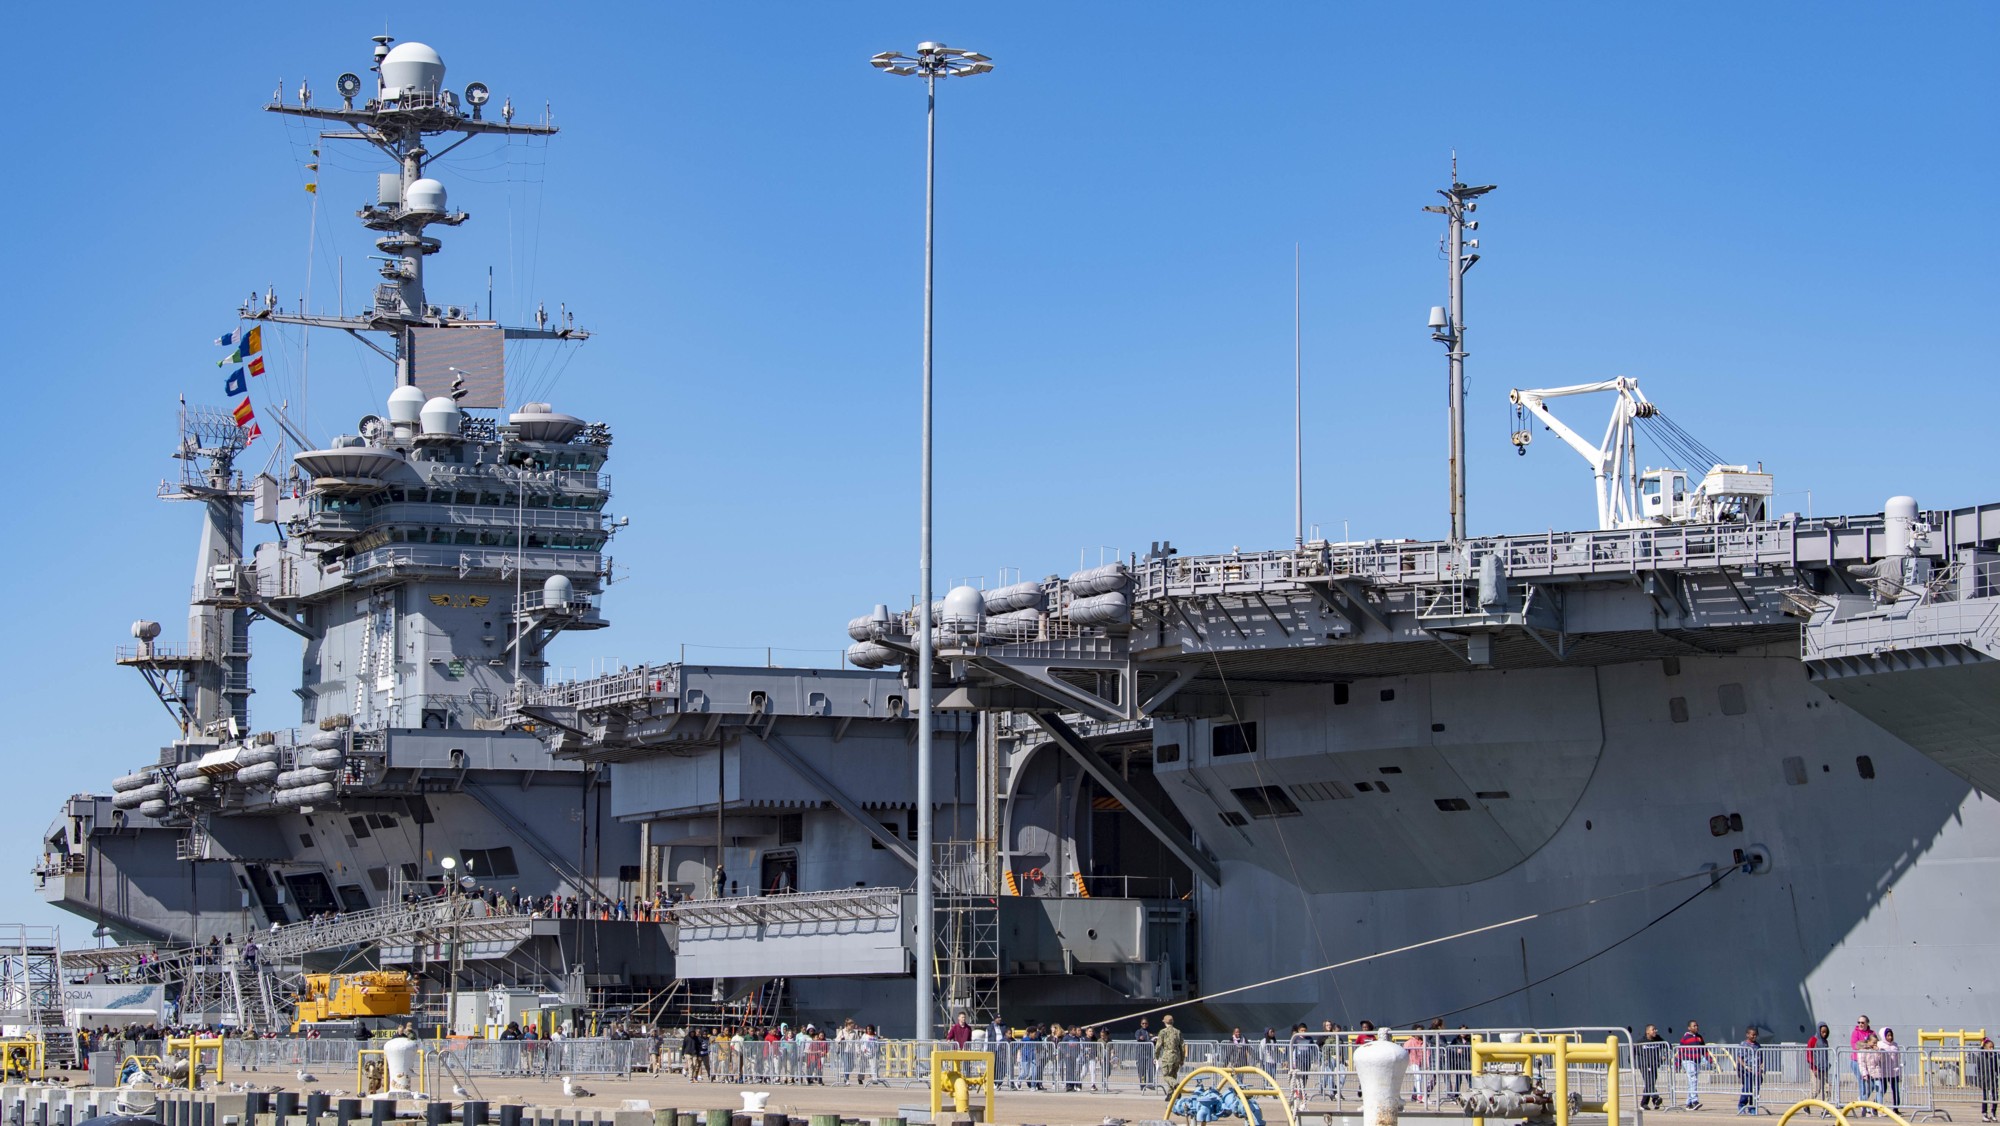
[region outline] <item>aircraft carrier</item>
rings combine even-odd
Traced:
[[[485,85],[450,88],[437,51],[380,37],[369,76],[341,75],[337,105],[300,93],[267,106],[385,156],[378,199],[359,213],[386,259],[366,310],[325,317],[257,301],[239,309],[241,332],[286,325],[374,339],[397,380],[381,414],[319,446],[265,410],[295,452],[282,472],[246,474],[241,411],[182,408],[179,478],[162,492],[202,514],[186,642],[168,645],[148,620],[119,653],[169,713],[164,747],[135,732],[131,772],[64,803],[34,871],[48,898],[140,950],[339,915],[364,921],[440,889],[562,891],[590,902],[678,899],[671,920],[610,931],[551,919],[500,930],[441,968],[389,923],[357,925],[348,940],[453,985],[612,986],[725,1002],[755,996],[805,1020],[855,1016],[907,1035],[906,982],[919,958],[935,959],[941,1007],[1025,1019],[1096,1019],[1182,1001],[1196,1026],[1443,1019],[1480,1026],[1703,1021],[1791,1035],[1877,1009],[1931,1026],[1977,1027],[2000,1017],[2000,964],[1990,938],[2000,857],[2000,727],[2000,504],[1926,510],[1898,495],[1879,513],[1811,519],[1769,511],[1771,477],[1710,456],[1627,379],[1515,393],[1524,452],[1538,423],[1586,458],[1598,488],[1599,528],[1515,536],[1468,535],[1463,502],[1464,231],[1487,186],[1444,188],[1449,298],[1430,318],[1453,378],[1451,536],[1441,541],[1294,542],[1271,550],[1185,555],[1169,544],[1060,577],[951,591],[932,608],[938,742],[932,793],[917,793],[912,747],[920,612],[880,603],[848,624],[850,669],[651,665],[547,684],[548,645],[603,626],[611,428],[507,396],[504,345],[581,339],[567,316],[516,327],[427,295],[424,264],[463,216],[425,167],[440,139],[555,132],[491,107]],[[299,726],[256,731],[246,708],[250,626],[302,647]],[[920,801],[938,817],[936,950],[916,950],[913,843]],[[1605,441],[1582,439],[1551,403],[1611,401]],[[1685,469],[1642,469],[1639,437],[1686,458]]]

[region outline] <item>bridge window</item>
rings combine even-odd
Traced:
[[[1688,723],[1689,713],[1686,699],[1682,697],[1673,697],[1668,700],[1670,719],[1672,723]]]
[[[1790,756],[1783,759],[1782,767],[1785,780],[1788,785],[1804,785],[1809,780],[1802,756]]]
[[[1177,762],[1180,757],[1180,747],[1178,743],[1160,745],[1154,749],[1154,758],[1156,763],[1166,763]]]
[[[1244,814],[1229,810],[1224,810],[1219,812],[1220,819],[1226,824],[1235,827],[1241,827],[1247,825],[1247,819]]]
[[[1860,777],[1865,780],[1873,780],[1876,776],[1875,768],[1871,756],[1863,755],[1856,757],[1856,765]]]
[[[1434,803],[1440,811],[1449,812],[1470,811],[1471,805],[1466,799],[1457,797],[1434,799]]]
[[[1211,756],[1216,757],[1254,753],[1256,749],[1256,723],[1217,725],[1211,730]]]

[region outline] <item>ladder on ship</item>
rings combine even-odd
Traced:
[[[224,966],[229,998],[241,1029],[258,1032],[277,1028],[279,1022],[276,1002],[270,974],[261,966],[252,966],[238,962]]]

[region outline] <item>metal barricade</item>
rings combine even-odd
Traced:
[[[584,1075],[595,1076],[627,1076],[649,1049],[648,1041],[601,1038],[577,1038],[560,1040],[512,1041],[474,1039],[422,1043],[427,1055],[445,1049],[453,1054],[453,1069],[475,1077]],[[374,1048],[379,1042],[371,1040],[287,1038],[224,1041],[224,1066],[245,1070],[298,1070],[322,1073],[353,1066],[358,1051]]]

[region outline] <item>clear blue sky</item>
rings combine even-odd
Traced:
[[[383,30],[439,48],[454,87],[478,78],[533,117],[548,100],[565,132],[548,146],[470,145],[440,169],[456,205],[473,213],[431,275],[438,300],[482,303],[489,264],[503,315],[564,302],[594,331],[549,394],[559,408],[613,424],[619,581],[605,601],[615,628],[562,643],[559,664],[669,660],[680,643],[836,650],[847,617],[913,592],[923,121],[921,84],[872,72],[867,56],[932,38],[990,53],[998,72],[942,90],[938,328],[941,578],[1047,573],[1166,537],[1190,551],[1281,545],[1291,538],[1291,248],[1303,245],[1308,518],[1334,535],[1434,537],[1444,529],[1443,356],[1423,327],[1445,284],[1430,203],[1456,147],[1467,181],[1492,182],[1469,299],[1471,524],[1475,533],[1585,527],[1593,515],[1584,463],[1547,436],[1523,459],[1508,447],[1506,391],[1627,374],[1716,451],[1773,469],[1788,509],[1871,513],[1900,491],[1937,507],[1997,499],[1990,219],[2000,5],[1820,3],[1648,5],[736,4],[373,6],[32,5],[15,12],[6,282],[18,465],[5,685],[16,815],[0,837],[0,920],[52,921],[25,874],[58,801],[150,759],[171,730],[136,676],[109,663],[132,618],[184,621],[196,512],[152,499],[173,464],[175,400],[221,401],[213,339],[252,288],[300,301],[313,243],[312,305],[330,307],[344,257],[349,304],[363,292],[369,246],[349,214],[374,188],[366,152],[326,147],[316,236],[303,178],[310,138],[258,109],[277,86],[308,78],[322,101]],[[389,377],[345,341],[321,340],[311,358],[310,427],[322,441],[378,406]],[[295,638],[259,625],[258,727],[291,724]],[[297,338],[274,340],[269,388],[300,386]],[[1587,433],[1603,426],[1594,404],[1567,408]],[[763,656],[691,647],[710,661]]]

